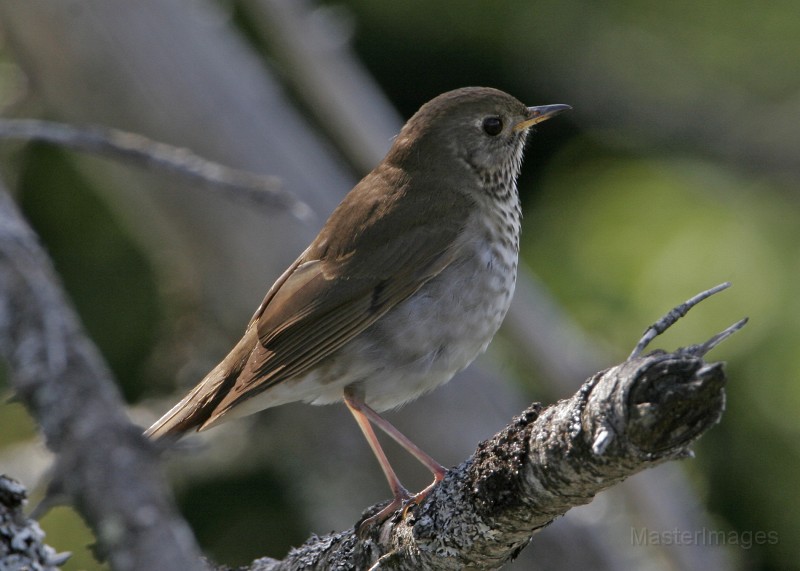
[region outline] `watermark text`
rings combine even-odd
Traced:
[[[696,530],[683,530],[676,528],[669,530],[651,530],[645,527],[639,528],[631,527],[631,544],[635,546],[672,546],[689,545],[712,546],[732,546],[747,550],[760,545],[775,545],[779,543],[779,533],[774,530],[729,531],[709,529],[704,527]]]

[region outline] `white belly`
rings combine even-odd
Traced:
[[[472,279],[460,279],[459,275],[466,269],[457,267],[443,273],[409,301],[399,307],[365,334],[382,337],[392,349],[385,360],[385,367],[364,381],[365,401],[378,411],[396,407],[425,393],[450,380],[454,374],[463,369],[485,350],[499,328],[508,309],[515,284],[515,274],[492,270],[475,273]],[[474,265],[475,259],[466,263]]]
[[[509,307],[516,281],[518,246],[518,234],[503,242],[497,235],[498,227],[481,224],[479,231],[465,233],[474,238],[463,243],[460,258],[422,288],[413,296],[392,310],[355,340],[356,350],[380,356],[373,367],[360,380],[366,403],[380,411],[399,406],[450,380],[454,374],[463,369],[485,350],[499,328]],[[341,400],[340,392],[329,396]],[[315,402],[329,402],[325,396]],[[519,220],[515,219],[515,228],[519,229]]]

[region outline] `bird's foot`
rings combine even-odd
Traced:
[[[382,524],[415,497],[411,495],[404,488],[402,492],[398,493],[388,504],[375,514],[363,520],[357,524],[357,533],[360,539],[365,539],[368,535],[373,526],[378,526]]]
[[[357,530],[358,536],[362,539],[366,538],[371,528],[376,525],[380,525],[400,511],[400,519],[404,519],[410,508],[422,504],[443,478],[445,473],[443,468],[443,471],[434,473],[434,481],[428,486],[419,492],[413,495],[403,488],[388,504],[375,514],[361,521],[357,526]]]
[[[402,511],[402,518],[405,518],[409,508],[422,504],[427,498],[433,490],[442,480],[444,476],[444,469],[440,472],[434,473],[434,481],[428,486],[419,492],[411,496],[404,501]]]

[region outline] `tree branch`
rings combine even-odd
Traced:
[[[284,68],[284,78],[336,145],[359,172],[367,173],[380,161],[388,150],[392,139],[402,127],[403,120],[383,94],[377,83],[351,53],[350,38],[347,24],[342,21],[341,7],[319,5],[315,2],[292,0],[259,0],[239,3],[241,8],[255,21],[254,29],[262,41],[271,47],[271,55]]]
[[[44,142],[58,145],[74,150],[87,152],[120,160],[144,167],[162,169],[221,192],[230,199],[245,200],[254,205],[287,208],[302,221],[308,219],[312,212],[309,206],[281,187],[279,178],[231,168],[203,158],[188,149],[156,141],[139,134],[96,126],[80,128],[62,123],[32,119],[0,119],[0,139],[15,139]]]
[[[546,408],[534,403],[492,439],[481,443],[473,456],[448,474],[421,506],[412,506],[359,538],[357,525],[345,532],[312,538],[281,561],[261,558],[248,567],[250,571],[285,571],[297,569],[495,569],[516,556],[529,542],[532,535],[572,508],[590,502],[597,493],[638,472],[669,460],[692,456],[689,446],[720,419],[725,404],[725,378],[721,363],[706,364],[701,355],[707,344],[670,353],[656,352],[629,360],[589,378],[574,396]],[[381,507],[373,506],[364,514],[365,518]]]
[[[196,570],[201,568],[200,555],[188,526],[179,516],[165,485],[156,456],[124,414],[123,402],[98,351],[85,335],[74,312],[65,299],[48,258],[4,189],[0,187],[0,353],[8,365],[9,377],[19,397],[39,423],[49,448],[58,454],[49,495],[65,495],[77,508],[94,530],[102,551],[115,570]]]
[[[23,516],[22,510],[27,500],[26,490],[21,484],[5,476],[0,474],[0,569],[11,570],[35,569],[42,571],[56,571],[69,557],[69,553],[58,553],[43,542],[44,534],[36,522]]]

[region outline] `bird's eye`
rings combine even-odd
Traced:
[[[503,123],[500,118],[495,116],[491,116],[484,119],[482,125],[483,130],[490,136],[495,136],[501,133],[503,127]]]

